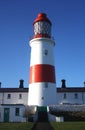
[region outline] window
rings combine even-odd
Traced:
[[[47,55],[48,54],[48,50],[45,49],[44,51],[44,55]]]
[[[44,97],[40,98],[43,100],[44,100]]]
[[[19,108],[15,108],[15,115],[18,116],[19,116],[20,112],[19,114],[20,111]]]
[[[8,94],[7,97],[7,99],[10,99],[11,98],[11,94]]]
[[[78,93],[75,93],[74,96],[75,99],[78,99]]]
[[[19,99],[22,99],[22,94],[19,94]]]
[[[66,99],[66,93],[64,93],[64,97],[62,98]]]
[[[46,81],[45,86],[45,88],[48,88],[48,83]]]

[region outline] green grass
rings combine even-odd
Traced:
[[[54,129],[55,130],[85,130],[85,122],[64,122],[60,123],[52,122],[50,123]],[[32,126],[33,128],[34,123],[29,122],[27,123],[0,123],[0,130],[31,130]]]
[[[55,130],[85,130],[85,122],[64,122],[60,123],[52,122],[51,124],[54,129]]]
[[[33,128],[34,123],[28,122],[30,123],[0,123],[0,130],[31,130],[32,126]]]

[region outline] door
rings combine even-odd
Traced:
[[[10,109],[8,108],[4,108],[4,122],[9,122],[9,117]]]
[[[38,115],[38,121],[43,122],[47,122],[48,120],[48,118],[47,107],[37,107]]]

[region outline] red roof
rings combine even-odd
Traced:
[[[35,24],[37,22],[42,21],[46,21],[50,23],[51,25],[51,21],[48,19],[46,14],[44,13],[39,13],[37,17],[34,21],[33,24]]]

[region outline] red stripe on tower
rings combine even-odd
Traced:
[[[30,85],[31,83],[40,82],[50,82],[55,83],[56,82],[55,77],[55,70],[54,66],[50,65],[45,65],[47,64],[43,65],[45,64],[38,64],[40,65],[35,65],[30,67]]]

